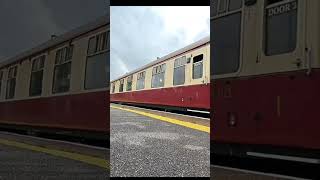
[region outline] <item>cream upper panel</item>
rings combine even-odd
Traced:
[[[43,85],[42,96],[47,97],[51,95],[52,93],[52,89],[53,79],[55,60],[57,48],[53,50],[49,51],[47,56],[46,57],[44,65],[43,81]]]
[[[136,90],[137,82],[137,74],[133,74],[133,75],[132,79],[133,77],[132,82],[132,90]]]
[[[82,90],[83,90],[85,78],[85,71],[87,55],[88,42],[89,38],[87,37],[86,37],[73,42],[74,47],[74,51],[72,59],[72,66],[71,71],[72,75],[71,84],[70,88],[71,92],[78,92]]]
[[[210,66],[211,68],[211,58],[210,47],[210,43],[206,48],[207,57],[205,62],[206,64],[206,79],[205,83],[210,83],[210,78],[211,70]]]
[[[85,75],[85,70],[87,54],[88,40],[90,37],[100,33],[105,32],[109,29],[109,26],[104,26],[94,30],[80,36],[72,40],[66,42],[54,47],[50,48],[46,51],[42,53],[39,53],[35,56],[33,56],[13,65],[18,66],[17,71],[15,93],[15,97],[12,99],[5,99],[6,91],[6,85],[7,83],[8,69],[13,66],[10,66],[0,69],[4,72],[1,87],[0,101],[11,101],[43,97],[63,95],[73,93],[81,93],[83,90],[83,86]],[[74,45],[73,50],[71,73],[70,89],[67,93],[62,93],[52,94],[53,77],[54,73],[56,52],[60,49],[70,45]],[[31,69],[32,61],[36,58],[45,54],[44,71],[43,75],[42,88],[42,92],[41,96],[30,97],[29,94],[30,87]]]
[[[144,90],[149,89],[151,89],[151,85],[152,75],[152,68],[148,68],[147,70],[146,68],[145,82],[145,86]]]
[[[262,74],[268,74],[291,71],[302,70],[307,72],[309,68],[320,68],[320,45],[319,47],[320,39],[320,11],[319,13],[320,5],[320,1],[316,0],[298,0],[297,3],[297,36],[296,48],[293,51],[275,55],[265,55],[265,41],[266,25],[265,27],[266,17],[265,13],[266,7],[263,1],[258,1],[255,5],[248,7],[245,6],[242,11],[242,23],[239,72],[213,76],[214,79],[233,77],[257,75]],[[294,0],[283,1],[284,3],[293,1]],[[297,66],[297,62],[300,62],[300,66]]]
[[[15,93],[15,95],[14,99],[21,99],[27,97],[28,97],[29,93],[29,87],[30,75],[31,67],[31,63],[28,59],[28,61],[24,61],[20,64],[18,66],[16,80]]]
[[[206,44],[206,45],[200,47],[170,59],[160,63],[147,68],[138,72],[134,74],[133,79],[132,91],[141,91],[151,89],[155,89],[174,87],[181,86],[194,85],[198,84],[209,83],[210,71],[210,44]],[[174,66],[174,61],[178,58],[183,56],[186,56],[187,59],[190,58],[190,63],[185,64],[185,83],[181,85],[178,85],[174,86],[173,84]],[[165,78],[164,87],[152,88],[151,88],[152,78],[152,68],[163,64],[166,63]],[[192,77],[193,69],[193,57],[203,54],[203,74],[202,78],[197,79],[193,79]],[[136,90],[137,76],[138,73],[142,72],[146,70],[145,79],[145,88],[140,90]],[[116,84],[115,92],[113,93],[119,93],[120,80],[115,80],[115,81],[111,82]],[[123,93],[126,92],[127,78],[126,76],[125,78],[124,89]],[[110,93],[113,94],[112,90]]]

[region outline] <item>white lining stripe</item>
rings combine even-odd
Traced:
[[[206,114],[210,114],[210,112],[208,111],[203,111],[197,110],[187,109],[187,111],[194,112],[202,113]]]
[[[270,154],[254,152],[247,152],[246,154],[250,156],[260,157],[267,158],[278,159],[292,161],[302,162],[316,164],[320,164],[320,159],[308,158],[292,156],[278,155],[274,154]]]

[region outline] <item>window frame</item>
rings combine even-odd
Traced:
[[[132,91],[133,77],[133,75],[130,75],[126,77],[127,82],[126,87],[126,91]],[[130,90],[129,87],[129,82],[130,84]]]
[[[31,64],[31,68],[29,84],[29,97],[41,96],[43,91],[43,80],[45,63],[46,59],[46,55],[41,55],[36,58],[32,59]],[[31,92],[32,92],[31,89],[31,85],[32,77],[34,73],[41,72],[42,70],[41,86],[41,90],[40,94],[32,95]],[[34,70],[34,65],[35,61],[36,61],[39,60],[39,64],[43,64],[42,68],[40,65],[39,69]],[[42,59],[44,61],[41,63]]]
[[[89,37],[88,42],[87,53],[87,57],[92,56],[109,51],[110,51],[110,30],[108,30],[106,31],[100,32],[96,34]],[[90,44],[90,40],[93,40],[91,39],[95,39],[95,42],[94,52],[89,52]]]
[[[110,80],[107,79],[107,83],[104,87],[100,88],[87,88],[86,86],[87,82],[86,79],[87,81],[88,65],[88,60],[93,57],[96,56],[102,55],[103,53],[107,53],[107,51],[103,51],[105,52],[101,52],[93,55],[88,56],[88,55],[86,56],[85,69],[85,73],[83,83],[83,89],[87,91],[92,91],[101,89],[105,89],[109,86],[108,83]],[[107,66],[108,61],[106,64]]]
[[[166,70],[166,63],[162,63],[162,64],[155,66],[153,66],[151,81],[151,88],[161,88],[165,87],[165,78],[166,72],[165,74]],[[162,74],[163,74],[163,86],[158,86],[158,82],[157,81],[157,86],[154,86],[153,81],[154,77],[157,76],[157,77]]]
[[[97,41],[96,36],[93,36],[89,38],[88,41],[87,56],[94,54],[96,51],[96,46],[97,42],[95,41]],[[89,51],[91,50],[90,47],[91,43],[90,45],[91,40],[95,40],[94,41],[93,45],[94,43],[93,52]]]
[[[199,79],[203,78],[204,74],[204,54],[200,54],[195,56],[192,58],[192,78],[193,80],[198,79]],[[201,76],[197,78],[193,78],[195,77],[194,68],[195,66],[199,66],[197,65],[199,64],[201,63],[202,68],[201,72]],[[202,56],[202,59],[196,62],[194,62],[194,58],[199,57],[197,56]]]
[[[263,26],[262,31],[263,29],[262,38],[262,50],[263,54],[267,57],[277,56],[286,54],[290,54],[296,51],[297,47],[298,47],[299,35],[298,33],[299,29],[299,4],[299,0],[281,0],[278,2],[268,4],[268,0],[266,0],[264,1],[263,10]],[[295,43],[294,48],[290,50],[279,53],[271,54],[267,53],[267,41],[268,37],[267,26],[267,18],[268,18],[266,14],[267,9],[279,6],[284,4],[291,3],[293,2],[296,2],[296,24]]]
[[[243,52],[242,50],[243,46],[242,39],[243,41],[244,23],[244,9],[245,5],[244,4],[244,0],[242,0],[242,4],[241,8],[235,10],[229,11],[229,6],[228,4],[227,11],[223,13],[219,13],[218,10],[216,15],[211,17],[210,20],[211,21],[210,24],[212,24],[214,20],[237,14],[238,13],[240,13],[240,30],[239,34],[240,36],[239,43],[240,41],[239,48],[238,67],[236,71],[229,72],[225,73],[215,74],[211,73],[212,71],[210,70],[210,77],[213,79],[217,79],[221,78],[232,77],[236,76],[240,71],[241,70],[243,58],[242,59]],[[213,50],[214,46],[210,46],[210,51],[213,52]],[[210,69],[213,63],[211,61],[210,65]],[[220,0],[216,0],[218,1]],[[212,39],[212,36],[211,37]]]
[[[228,5],[229,7],[229,0],[222,0],[218,0],[218,2],[217,9],[218,7],[217,12],[218,14],[227,12],[229,8]],[[222,3],[221,4],[222,1],[226,4],[223,5],[225,6],[224,9],[220,9],[220,7]]]
[[[60,62],[56,60],[55,61],[53,72],[52,85],[51,93],[54,94],[58,94],[71,92],[70,91],[72,79],[72,64],[73,54],[71,59],[66,59],[67,53],[65,53],[65,58],[63,62],[60,59]],[[58,67],[67,66],[70,62],[70,74],[69,85],[68,90],[64,91],[55,91],[55,80],[56,70]],[[61,48],[57,49],[56,53],[57,54],[58,54],[60,50],[60,52],[67,51],[67,47],[68,48],[72,46],[73,51],[71,52],[74,53],[73,45],[69,45]],[[57,55],[56,55],[56,56],[57,59]],[[63,54],[62,52],[61,54]]]
[[[137,79],[136,90],[141,90],[145,89],[145,81],[146,71],[141,71],[143,72],[139,72],[137,75]],[[138,88],[139,82],[142,81],[143,83],[143,87],[142,88]]]
[[[86,88],[87,67],[87,66],[89,58],[95,56],[105,53],[107,53],[111,50],[108,48],[110,45],[110,30],[106,30],[95,34],[89,37],[88,41],[86,58],[85,67],[85,74],[82,86],[85,91],[94,91],[104,89],[106,89],[109,85],[108,83],[110,83],[110,79],[107,79],[107,82],[108,81],[105,87],[101,88]],[[89,53],[90,44],[90,40],[93,39],[95,39],[95,48],[94,46],[95,51],[93,53]],[[98,42],[98,36],[100,36],[104,37],[103,39]],[[98,51],[98,46],[101,46],[101,50]],[[102,45],[97,45],[100,44]],[[106,73],[108,73],[107,71]]]
[[[115,93],[115,83],[116,82],[112,83],[111,87],[112,85],[111,89],[112,88],[111,92],[114,93]]]
[[[119,87],[119,92],[124,92],[124,79],[120,79],[119,82],[120,80]]]
[[[221,0],[216,0],[217,7],[216,10],[216,14],[214,14],[214,12],[215,8],[213,7],[212,9],[213,13],[209,15],[212,17],[209,19],[215,18],[226,16],[237,12],[240,11],[242,11],[244,7],[244,0],[240,0],[243,2],[241,2],[242,4],[240,8],[236,9],[234,9],[230,10],[230,0],[222,0],[224,1],[225,1],[225,9],[222,11],[220,11]],[[213,3],[212,1],[212,5],[214,5]]]
[[[173,77],[173,86],[180,86],[185,84],[186,82],[185,83],[186,79],[186,70],[187,58],[185,54],[184,56],[182,56],[178,58],[177,57],[174,61]],[[184,71],[184,78],[183,83],[179,84],[176,84],[175,81],[175,73],[176,69],[181,68],[183,67]],[[181,63],[181,62],[176,66],[176,61],[182,61],[183,60],[185,61]]]
[[[15,99],[16,91],[15,93],[16,89],[16,83],[17,85],[16,81],[18,72],[18,65],[14,65],[10,67],[9,66],[8,71],[6,83],[6,93],[5,98],[6,100],[10,100]],[[11,92],[8,93],[8,86],[9,88],[8,84],[10,80],[11,81],[12,80],[14,80],[14,86],[13,95],[14,96],[10,97],[7,95]],[[13,76],[12,78],[11,76],[11,70],[14,69]]]

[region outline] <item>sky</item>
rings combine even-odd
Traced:
[[[128,7],[122,6],[110,6],[110,36],[111,40],[110,49],[110,77],[111,81],[125,74],[153,61],[170,53],[186,46],[194,42],[210,35],[210,6],[183,6],[171,6],[158,7],[148,6],[135,7],[133,6]]]
[[[4,60],[15,55],[32,48],[50,39],[52,34],[58,35],[93,21],[99,17],[109,13],[109,0],[96,0],[92,1],[86,0],[0,0],[0,20],[1,24],[0,33],[0,64]]]

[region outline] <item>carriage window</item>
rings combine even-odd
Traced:
[[[2,89],[1,91],[2,87],[3,73],[3,71],[0,71],[0,97],[1,99],[1,95]]]
[[[102,33],[97,35],[96,48],[96,52],[99,52],[106,49],[106,32]]]
[[[106,32],[97,35],[91,38],[90,38],[89,42],[86,68],[85,89],[95,89],[104,88],[109,86],[109,55],[109,51],[104,51],[107,47],[107,41],[109,41]]]
[[[58,50],[57,51],[56,53],[55,64],[61,64],[67,62],[71,60],[73,55],[73,45],[71,45],[66,47],[65,47]]]
[[[58,50],[56,53],[55,65],[54,70],[53,88],[52,91],[54,93],[60,93],[69,91],[70,86],[71,72],[71,63],[72,53],[71,55],[69,54],[73,52],[73,48],[74,47],[70,46]]]
[[[265,11],[266,20],[265,27],[265,55],[274,55],[286,53],[291,52],[295,49],[297,41],[297,0],[291,1],[284,0],[280,1],[267,1],[267,5]],[[273,4],[277,2],[281,3]]]
[[[229,0],[229,4],[228,11],[233,11],[241,8],[242,6],[242,0]]]
[[[112,83],[112,93],[115,93],[115,83]]]
[[[29,92],[29,96],[34,96],[41,95],[42,91],[43,72],[43,71],[45,59],[45,56],[43,55],[33,60],[32,64],[31,75],[30,85]]]
[[[212,34],[211,39],[214,44],[211,48],[212,48],[213,60],[211,64],[211,74],[223,74],[236,72],[238,70],[240,58],[240,44],[241,22],[241,10],[240,12],[234,13],[221,17],[214,19],[211,23],[211,30]]]
[[[110,51],[107,51],[106,54],[106,63],[104,69],[105,67],[105,71],[106,75],[105,73],[106,79],[106,87],[108,87],[110,83]]]
[[[124,79],[120,80],[119,92],[123,92],[124,83]]]
[[[107,32],[104,32],[92,37],[89,39],[88,48],[87,54],[90,55],[94,54],[99,53],[108,49],[109,49],[109,30],[107,34]]]
[[[88,54],[92,54],[95,53],[96,47],[96,37],[93,37],[89,39],[88,52]]]
[[[73,45],[69,45],[71,46],[66,47],[66,60],[68,60],[72,59],[73,53]]]
[[[103,50],[104,49],[110,50],[110,31],[107,31],[107,33],[105,33],[105,38],[103,46]]]
[[[15,95],[16,80],[17,70],[17,66],[16,66],[9,68],[8,75],[6,91],[6,99],[13,99]]]
[[[195,79],[202,78],[203,74],[203,54],[196,56],[193,58],[193,79]]]
[[[180,85],[185,83],[185,68],[186,60],[186,56],[185,56],[175,59],[174,64],[174,72],[173,81],[173,85]]]
[[[85,89],[97,89],[107,87],[108,83],[108,79],[109,77],[107,75],[107,66],[108,60],[107,62],[108,54],[106,53],[96,55],[87,57],[86,67],[85,82]]]
[[[216,14],[217,16],[217,11],[218,7],[217,9],[218,1],[219,0],[211,0],[211,6],[212,10],[210,11],[211,13],[211,17],[215,16]]]
[[[137,79],[137,85],[136,89],[138,90],[146,88],[145,87],[145,73],[147,72],[144,71],[139,73],[138,72]]]
[[[226,4],[227,6],[226,1],[228,0],[220,0],[219,3],[219,13],[227,11],[226,10]]]
[[[239,10],[241,9],[243,4],[243,0],[212,0],[211,3],[211,17],[213,17],[217,15],[226,14],[230,12],[235,12],[233,11]]]
[[[164,80],[165,82],[164,76],[165,78],[165,72],[166,64],[161,64],[163,65],[158,65],[160,66],[153,67],[152,78],[152,83],[151,81],[152,85],[151,84],[152,88],[163,87],[164,85]]]
[[[127,82],[126,91],[131,91],[132,89],[132,83],[133,75],[132,75],[127,78]]]

